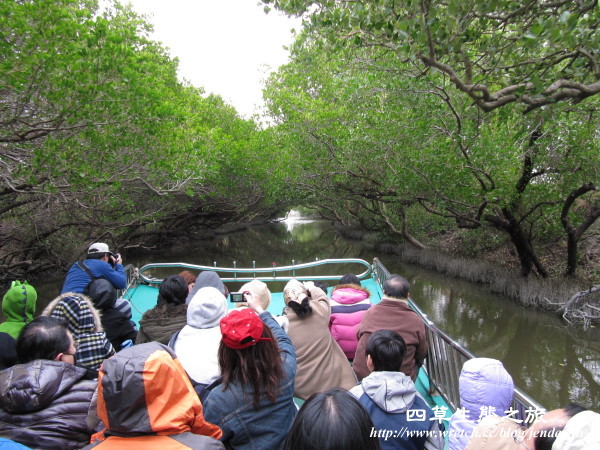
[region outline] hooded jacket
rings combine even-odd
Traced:
[[[104,363],[99,373],[98,384],[98,415],[107,428],[93,436],[91,448],[107,449],[124,447],[152,449],[181,448],[210,448],[221,443],[207,438],[207,436],[218,439],[222,434],[220,428],[205,420],[202,406],[184,370],[173,351],[166,346],[156,342],[126,348]]]
[[[36,360],[25,364],[15,366],[0,372],[0,435],[33,448],[56,448],[71,449],[80,448],[88,443],[98,423],[96,412],[96,391],[97,382],[85,379],[87,373],[85,369],[60,361]]]
[[[28,322],[32,321],[36,309],[37,293],[33,287],[26,282],[22,283],[18,281],[12,281],[11,287],[3,297],[2,308],[3,313],[7,320],[0,325],[0,332],[4,332],[10,334],[16,341],[21,330]]]
[[[297,364],[297,371],[295,383],[295,395],[305,400],[313,394],[335,388],[349,389],[356,385],[356,378],[344,353],[329,331],[328,326],[330,321],[331,307],[326,294],[320,288],[310,287],[311,298],[309,303],[313,311],[301,319],[289,306],[284,309],[284,313],[289,321],[288,334],[296,350]],[[295,280],[290,280],[284,291],[284,300],[287,306],[289,303],[291,292],[287,287],[306,292],[306,288]]]
[[[369,414],[375,426],[379,430],[393,431],[392,437],[385,438],[380,435],[380,442],[382,449],[442,449],[444,444],[438,421],[432,420],[433,412],[426,402],[418,394],[412,379],[401,372],[375,371],[363,379],[361,383],[350,390],[351,394],[357,398]],[[419,411],[418,415],[413,416],[409,411]],[[412,431],[411,435],[405,431]]]
[[[459,391],[461,408],[451,418],[449,429],[449,450],[461,450],[466,447],[475,428],[483,417],[493,414],[503,417],[511,405],[514,391],[514,384],[510,375],[505,369],[500,361],[488,358],[473,358],[464,363],[459,379]]]
[[[217,289],[225,296],[227,295],[227,290],[225,286],[216,272],[209,271],[205,271],[200,273],[196,279],[194,286],[187,296],[186,300],[186,304],[189,304],[194,296],[201,288],[208,287],[213,287]]]
[[[187,323],[178,334],[173,345],[174,350],[182,365],[194,382],[204,384],[210,384],[216,380],[220,374],[217,355],[219,346],[221,340],[220,321],[227,313],[227,300],[220,291],[213,287],[206,287],[200,289],[194,296],[187,309]]]
[[[356,335],[357,329],[361,322],[366,310],[372,306],[369,300],[370,292],[361,286],[352,284],[334,286],[330,299],[331,309],[331,315],[329,327],[332,335],[349,359],[354,358],[358,342]]]
[[[82,294],[66,293],[53,300],[44,310],[42,315],[57,318],[66,322],[76,344],[78,348],[75,357],[77,365],[93,370],[98,370],[103,361],[113,355],[115,352],[102,327],[99,313],[93,305],[92,300]]]
[[[84,294],[90,297],[95,307],[101,311],[101,322],[107,336],[116,351],[120,349],[123,342],[129,339],[135,342],[137,335],[137,331],[128,317],[122,312],[115,309],[117,298],[117,293],[113,286],[108,280],[102,279],[96,279],[88,284],[85,289]]]

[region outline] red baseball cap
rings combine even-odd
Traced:
[[[222,341],[228,347],[234,349],[241,349],[256,345],[258,341],[272,340],[268,338],[261,337],[265,325],[255,312],[248,308],[238,310],[234,310],[220,320],[220,327],[222,335]]]

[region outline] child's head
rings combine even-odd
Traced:
[[[367,365],[371,371],[400,371],[401,366],[406,352],[406,345],[404,339],[398,334],[389,330],[378,330],[370,336],[366,347]]]

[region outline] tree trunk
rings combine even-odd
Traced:
[[[536,255],[530,241],[518,220],[514,216],[507,208],[502,208],[502,218],[497,215],[486,215],[485,219],[498,229],[505,231],[509,234],[512,243],[518,255],[521,267],[520,272],[521,276],[526,277],[531,273],[534,267],[539,275],[545,278],[549,275]]]

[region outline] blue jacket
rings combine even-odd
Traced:
[[[294,348],[288,336],[268,312],[264,312],[260,316],[264,323],[271,328],[280,348],[284,371],[284,375],[275,402],[265,398],[260,402],[258,411],[253,408],[253,391],[247,387],[245,391],[239,384],[232,384],[224,391],[223,385],[219,385],[212,390],[204,403],[204,415],[206,420],[219,426],[223,432],[222,440],[227,447],[233,447],[237,449],[268,449],[273,450],[281,447],[296,415],[296,408],[293,401],[294,381],[296,370],[296,358]]]
[[[83,262],[96,278],[103,278],[111,282],[116,289],[125,289],[127,281],[125,271],[122,264],[116,264],[114,269],[109,263],[96,259],[88,259]],[[61,293],[72,292],[79,293],[83,293],[85,287],[91,280],[88,274],[78,266],[76,261],[68,271]]]
[[[410,377],[401,372],[376,371],[364,378],[360,384],[351,389],[350,393],[356,397],[369,414],[375,426],[373,432],[380,438],[381,449],[442,449],[444,445],[442,434],[439,427],[439,421],[435,419],[432,410],[425,401],[417,392],[414,384]]]

